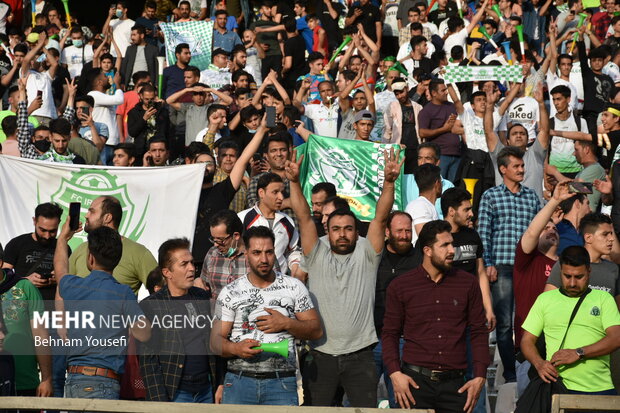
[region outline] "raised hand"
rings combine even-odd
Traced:
[[[384,181],[394,183],[397,179],[400,173],[400,171],[405,159],[403,158],[399,163],[399,156],[402,149],[398,148],[395,154],[394,147],[391,147],[389,153],[386,150],[384,153],[385,166],[384,167]]]
[[[299,182],[299,178],[300,170],[303,159],[303,155],[297,160],[297,152],[294,148],[291,159],[296,160],[296,161],[287,160],[285,163],[285,175],[288,180],[292,182]]]

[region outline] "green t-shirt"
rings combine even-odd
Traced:
[[[44,305],[41,294],[35,286],[27,279],[22,279],[8,291],[1,295],[2,308],[5,325],[8,332],[5,339],[4,346],[6,350],[14,355],[16,375],[16,390],[27,390],[36,389],[39,384],[39,373],[31,327],[31,321],[34,311],[44,312]]]
[[[12,115],[16,116],[16,113],[10,110],[3,110],[5,111],[0,111],[0,124],[5,117]],[[28,119],[29,123],[33,125],[33,129],[41,125],[40,124],[38,120],[34,117],[29,115]],[[0,126],[0,143],[4,142],[6,140],[6,136],[4,132]]]
[[[606,335],[605,330],[611,326],[620,325],[620,314],[614,299],[609,293],[598,290],[592,290],[586,297],[580,307],[568,331],[563,349],[574,349],[587,346],[599,341]],[[546,344],[547,360],[559,349],[561,341],[564,336],[570,316],[579,297],[569,297],[563,294],[559,289],[541,293],[532,307],[523,325],[523,329],[538,337],[544,331]],[[571,365],[558,367],[558,371],[563,380],[565,386],[570,390],[586,392],[596,392],[609,390],[614,388],[611,377],[609,355],[587,358]]]
[[[127,285],[137,294],[141,284],[145,284],[149,273],[157,266],[157,262],[149,250],[142,245],[124,237],[122,240],[123,250],[121,260],[113,272],[113,276],[119,283]],[[88,248],[86,241],[77,247],[75,251],[71,254],[69,262],[69,273],[82,277],[88,276],[90,272],[87,267]]]

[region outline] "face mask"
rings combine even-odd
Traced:
[[[257,130],[249,129],[248,128],[249,133],[254,134],[255,134]]]
[[[46,56],[47,55],[43,54],[37,58],[36,61],[40,63],[44,62],[46,60]]]
[[[83,41],[82,39],[72,40],[74,46],[78,48],[81,48],[83,45]]]
[[[121,18],[123,15],[123,14],[122,10],[116,10],[116,16],[117,18]]]
[[[38,151],[42,152],[46,152],[50,149],[51,143],[51,142],[45,139],[40,140],[36,141],[33,144]]]
[[[238,245],[237,244],[234,248],[231,244],[231,246],[228,251],[225,255],[226,258],[228,258],[232,256],[235,252],[237,248]],[[238,243],[239,242],[235,243],[238,244]]]

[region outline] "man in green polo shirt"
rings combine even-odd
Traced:
[[[113,276],[119,283],[127,285],[137,294],[141,284],[145,284],[148,275],[157,265],[157,261],[146,247],[127,238],[122,236],[123,251],[121,259],[113,272]],[[102,196],[95,199],[90,206],[86,217],[84,229],[87,233],[101,226],[107,226],[118,231],[122,217],[122,209],[118,200],[110,196]],[[69,269],[67,273],[85,277],[91,272],[87,269],[88,246],[86,242],[79,245],[69,258]]]
[[[543,293],[538,297],[523,324],[524,334],[521,343],[521,349],[526,358],[536,369],[541,379],[546,382],[556,381],[559,376],[569,391],[576,394],[593,394],[616,395],[611,377],[609,355],[620,346],[620,314],[614,299],[608,292],[589,289],[590,258],[586,248],[579,246],[572,246],[565,249],[560,257],[562,288]],[[542,358],[534,345],[542,332],[545,336],[547,360]],[[580,297],[586,295],[572,322],[567,330],[570,317]]]

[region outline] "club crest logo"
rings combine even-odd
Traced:
[[[600,316],[600,310],[597,306],[593,306],[590,312],[590,314],[593,316]]]
[[[71,173],[71,178],[62,178],[59,188],[51,196],[51,200],[61,206],[64,211],[61,226],[68,215],[70,202],[81,202],[80,222],[84,222],[85,215],[93,201],[100,196],[107,195],[116,198],[121,204],[123,216],[119,229],[120,234],[134,241],[138,241],[144,230],[146,225],[145,219],[148,208],[150,197],[148,198],[141,214],[137,220],[133,217],[140,212],[132,201],[126,184],[119,185],[116,181],[117,177],[104,170],[85,169]],[[75,248],[82,242],[86,241],[87,234],[83,231],[74,236],[70,243],[71,248]],[[132,223],[136,223],[132,229]]]

